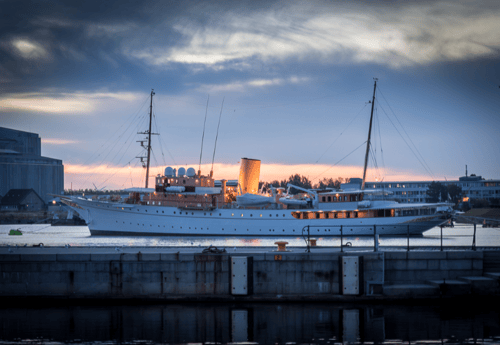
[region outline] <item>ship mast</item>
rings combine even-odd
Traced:
[[[362,181],[361,190],[364,190],[365,186],[366,173],[368,161],[368,159],[370,147],[371,141],[370,143],[371,136],[372,124],[374,108],[375,100],[376,84],[378,79],[374,77],[374,88],[372,102],[371,111],[371,115],[370,119],[368,137],[366,151],[364,165],[363,177]]]
[[[149,130],[148,130],[144,132],[138,132],[138,134],[146,134],[148,135],[147,140],[147,145],[145,148],[144,143],[146,139],[137,141],[141,144],[141,146],[147,150],[147,157],[142,156],[138,157],[141,161],[143,168],[146,168],[145,188],[148,188],[148,181],[150,164],[151,146],[151,135],[153,134],[157,135],[159,133],[152,133],[152,103],[153,95],[155,95],[154,90],[153,88],[151,91],[150,109],[149,118]],[[146,164],[145,166],[143,159],[146,158]]]

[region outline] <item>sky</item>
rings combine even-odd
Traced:
[[[153,113],[153,151],[150,186],[155,175],[162,174],[165,166],[199,168],[203,137],[202,175],[213,169],[215,178],[237,179],[240,159],[245,157],[262,160],[261,181],[284,179],[297,172],[315,182],[323,178],[362,177],[375,77],[378,78],[367,180],[452,180],[465,175],[465,169],[487,179],[500,179],[500,1],[175,1],[88,1],[82,3],[71,1],[0,1],[0,126],[40,134],[43,156],[61,159],[65,167],[65,188],[124,188],[144,186],[145,172],[138,158],[145,154],[138,141],[144,139],[149,114],[150,92],[154,88]]]

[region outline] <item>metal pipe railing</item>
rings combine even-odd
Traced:
[[[405,248],[407,252],[411,251],[412,246],[410,240],[413,237],[418,237],[412,235],[411,230],[412,224],[406,224],[404,225],[387,226],[388,227],[403,227],[399,233],[399,235],[385,235],[379,234],[386,226],[376,225],[371,226],[363,225],[349,225],[347,231],[362,227],[373,231],[368,235],[356,235],[353,233],[357,238],[366,236],[368,238],[373,237],[373,251],[375,252],[379,251],[381,244],[379,239],[386,238],[406,238],[406,244],[397,244]],[[346,236],[346,225],[341,225],[335,226],[307,225],[302,230],[302,234],[306,243],[307,248],[307,252],[310,252],[310,247],[311,231],[315,236],[317,229],[325,230],[325,236],[330,237],[339,237],[340,241],[339,247],[341,252],[345,252],[344,247],[353,244],[350,242],[344,243]],[[440,251],[444,251],[445,247],[444,241],[446,237],[451,235],[445,235],[443,228],[446,226],[440,225],[439,228],[438,246]],[[472,241],[471,250],[477,250],[477,224],[474,224],[474,230],[472,235],[458,235],[459,237],[470,236],[472,237]],[[433,239],[430,236],[428,240]],[[464,246],[464,244],[460,244],[460,246]],[[365,247],[367,244],[363,244]],[[320,232],[318,235],[321,236]]]

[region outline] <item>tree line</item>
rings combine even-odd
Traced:
[[[331,188],[338,189],[342,183],[348,183],[350,179],[339,177],[335,179],[331,178],[324,178],[316,183],[314,184],[305,176],[297,174],[293,174],[288,179],[280,180],[276,180],[269,182],[260,182],[259,187],[260,188],[268,189],[271,186],[275,188],[281,187],[283,188],[287,188],[287,185],[290,184],[303,188],[308,189],[322,189]],[[297,190],[290,190],[291,194],[297,193],[301,192]]]

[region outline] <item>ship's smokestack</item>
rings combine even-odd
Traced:
[[[238,181],[241,193],[242,194],[248,193],[253,194],[257,194],[259,186],[260,171],[260,167],[261,161],[254,159],[242,158],[240,166],[239,180]]]

